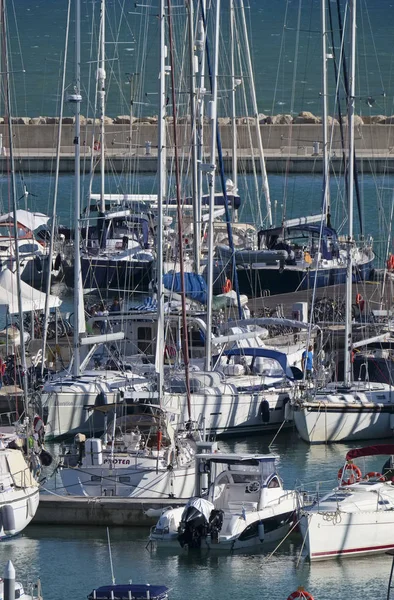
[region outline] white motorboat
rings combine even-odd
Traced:
[[[359,381],[353,383],[348,387],[339,388],[337,384],[331,383],[324,389],[313,391],[309,389],[302,398],[294,401],[292,414],[294,423],[301,438],[308,443],[321,443],[363,440],[384,438],[392,436],[394,425],[394,388],[389,384],[384,383]]]
[[[352,462],[355,458],[379,455],[394,455],[394,445],[380,445],[351,450],[346,454],[347,463],[338,472],[339,486],[315,502],[312,506],[301,511],[300,527],[308,555],[311,561],[358,555],[374,554],[394,548],[394,541],[392,533],[394,522],[394,487],[390,469],[387,474],[371,471],[362,476],[361,469]]]
[[[293,525],[300,506],[301,499],[297,491],[285,490],[276,468],[276,457],[272,455],[231,454],[214,453],[196,455],[199,477],[198,491],[206,493],[201,497],[192,497],[186,506],[167,510],[162,515],[150,535],[150,541],[162,547],[182,547],[195,548],[208,547],[212,550],[222,550],[231,551],[244,548],[259,547],[283,538]]]
[[[71,447],[66,447],[60,472],[63,484],[67,493],[75,495],[94,496],[113,496],[132,497],[144,499],[177,498],[189,499],[195,492],[195,456],[199,437],[185,428],[182,433],[172,427],[169,416],[160,407],[148,404],[133,404],[121,408],[117,405],[112,421],[103,437],[86,439],[78,433]],[[115,406],[106,405],[101,410],[107,415]],[[206,443],[213,449],[216,443]],[[116,411],[123,412],[122,416],[117,416]]]
[[[39,487],[31,472],[23,454],[20,449],[6,448],[2,441],[0,451],[0,538],[6,538],[14,536],[23,531],[33,518],[37,510],[39,502]]]

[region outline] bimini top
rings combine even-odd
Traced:
[[[291,370],[287,360],[287,355],[284,353],[276,350],[265,348],[255,347],[247,347],[243,348],[234,348],[230,350],[223,352],[223,356],[243,356],[267,358],[276,360],[282,368],[284,372],[289,379],[294,379],[293,373]]]
[[[394,455],[394,444],[383,444],[381,445],[374,445],[361,448],[356,448],[349,451],[346,455],[346,460],[351,460],[357,458],[366,456],[383,455]]]
[[[161,585],[137,584],[120,584],[118,585],[109,585],[100,587],[94,590],[87,596],[88,600],[112,600],[147,600],[148,597],[152,600],[159,600],[168,598],[168,587]]]

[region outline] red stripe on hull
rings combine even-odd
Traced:
[[[372,551],[386,550],[394,548],[394,544],[389,545],[375,546],[372,547],[356,548],[337,551],[323,552],[312,553],[310,557],[318,557],[338,555],[345,554],[358,553]]]

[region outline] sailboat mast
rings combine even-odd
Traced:
[[[207,330],[206,343],[205,368],[207,371],[211,370],[212,338],[213,282],[214,229],[215,189],[216,147],[217,119],[217,88],[218,72],[220,17],[220,0],[216,0],[215,28],[214,35],[214,57],[212,74],[211,93],[211,99],[209,103],[209,116],[211,124],[210,161],[208,176],[209,188],[209,210],[208,233],[208,261],[207,284]]]
[[[185,273],[184,266],[182,227],[181,185],[180,174],[180,167],[178,147],[177,122],[177,106],[175,84],[175,69],[173,32],[172,19],[171,0],[167,0],[168,18],[168,27],[170,54],[171,93],[173,109],[173,137],[174,149],[177,213],[178,243],[179,252],[178,252],[180,267],[181,289],[182,321],[182,327],[183,331],[182,340],[182,345],[185,374],[185,382],[189,420],[191,420],[190,376],[189,369],[189,354],[187,324],[186,307]]]
[[[262,139],[260,128],[259,118],[253,71],[250,48],[247,28],[245,14],[244,4],[243,0],[240,0],[240,6],[241,10],[243,34],[245,40],[248,74],[251,84],[252,105],[254,114],[257,140],[259,152],[261,173],[264,193],[266,201],[267,221],[268,227],[272,226],[272,214],[270,194],[268,179],[266,168]]]
[[[75,80],[74,93],[69,97],[69,101],[74,105],[75,113],[74,150],[75,165],[74,188],[74,324],[73,347],[73,373],[76,378],[80,373],[80,347],[79,343],[80,323],[80,306],[81,282],[80,237],[79,223],[80,217],[80,114],[80,104],[82,99],[80,89],[80,73],[81,51],[80,41],[81,35],[80,25],[81,17],[80,0],[75,0]]]
[[[100,63],[97,75],[98,83],[98,91],[100,110],[100,163],[101,167],[100,172],[101,179],[100,194],[100,212],[105,213],[105,129],[105,96],[106,98],[105,84],[106,78],[105,63],[105,0],[101,0],[100,19]]]
[[[164,339],[164,302],[163,279],[163,209],[165,201],[166,191],[166,129],[165,125],[166,111],[165,54],[166,56],[165,33],[165,0],[160,0],[160,12],[159,16],[160,22],[160,42],[159,101],[158,134],[158,184],[159,188],[158,195],[158,208],[156,241],[157,245],[156,271],[157,291],[157,337],[155,363],[159,401],[161,401],[164,384],[164,350],[165,346]]]
[[[231,97],[231,111],[232,133],[232,180],[234,185],[234,189],[237,190],[238,186],[238,164],[237,141],[236,107],[236,88],[235,65],[235,44],[234,33],[235,13],[234,0],[231,0],[230,5],[230,29],[231,51],[231,80],[232,84]],[[233,212],[236,216],[236,211]]]
[[[196,105],[196,70],[194,34],[194,13],[193,0],[187,0],[186,4],[188,17],[189,58],[189,71],[190,85],[189,89],[190,99],[190,115],[191,137],[192,173],[192,193],[193,215],[193,259],[195,272],[199,274],[200,268],[201,227],[199,210],[198,191],[198,171],[197,154]]]
[[[322,113],[323,129],[323,198],[322,209],[325,216],[325,222],[327,226],[331,227],[330,217],[330,213],[329,168],[328,137],[328,98],[327,75],[327,37],[328,35],[326,21],[326,0],[321,0],[322,42],[322,57],[323,61],[322,84],[323,115]]]
[[[9,56],[7,40],[7,17],[6,13],[5,0],[1,0],[2,40],[2,55],[4,63],[3,73],[5,73],[5,90],[6,114],[8,122],[9,146],[11,185],[11,195],[13,218],[13,230],[15,249],[16,272],[17,278],[18,310],[18,314],[20,326],[20,346],[21,362],[23,373],[27,375],[27,369],[23,321],[23,306],[21,286],[21,277],[20,260],[18,238],[17,209],[17,200],[15,174],[14,144],[12,118],[10,80],[10,75]],[[26,414],[27,414],[28,392],[27,376],[25,375],[22,379],[25,407]]]
[[[352,254],[354,240],[353,239],[353,202],[354,180],[354,124],[355,102],[355,82],[356,66],[355,62],[356,44],[356,0],[349,0],[350,25],[351,29],[350,38],[350,61],[349,84],[348,109],[348,217],[347,263],[346,292],[346,309],[345,332],[344,380],[345,385],[350,385],[352,378],[352,365],[351,361],[352,343]]]

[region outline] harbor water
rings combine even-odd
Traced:
[[[289,594],[302,585],[318,600],[337,598],[347,599],[361,597],[368,599],[385,598],[392,559],[385,555],[360,558],[351,558],[311,564],[302,557],[302,540],[299,534],[292,535],[278,549],[270,548],[268,552],[224,554],[217,555],[206,551],[148,551],[146,547],[149,529],[132,529],[112,528],[110,532],[114,572],[117,583],[127,583],[131,578],[133,582],[165,584],[171,589],[171,600],[226,600],[233,598],[252,600],[286,600]],[[93,588],[112,582],[106,528],[37,526],[32,523],[20,537],[0,543],[0,566],[11,558],[16,568],[17,578],[23,581],[32,581],[39,575],[42,581],[44,597],[55,600],[83,599]],[[246,440],[219,441],[220,449],[241,452],[273,452],[279,456],[279,470],[286,487],[299,486],[314,491],[318,483],[321,490],[329,490],[335,485],[338,470],[343,464],[348,445],[310,446],[304,444],[292,430],[286,430],[273,441],[272,436],[253,437]],[[363,472],[382,469],[383,457],[375,457],[364,463],[362,458],[358,463]],[[63,493],[59,478],[52,477],[45,486],[56,493]]]

